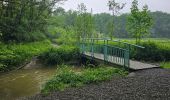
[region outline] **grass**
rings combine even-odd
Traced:
[[[52,47],[50,42],[48,40],[44,40],[46,41],[36,42],[20,44],[2,44],[1,42],[0,47],[0,72],[3,72],[11,70],[16,68],[22,64],[26,61],[30,60],[32,57],[37,56],[46,51],[50,48]]]
[[[170,68],[170,62],[162,62],[161,65],[162,68]]]
[[[90,68],[82,68],[82,69],[77,71],[72,68],[68,66],[62,65],[62,67],[58,68],[56,72],[56,75],[51,79],[46,82],[42,89],[42,93],[46,93],[54,91],[62,91],[66,89],[66,88],[75,87],[79,87],[87,84],[94,83],[99,83],[103,81],[109,80],[115,75],[123,76],[127,75],[128,72],[124,70],[116,68],[110,67],[104,67]]]

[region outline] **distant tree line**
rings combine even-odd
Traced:
[[[152,16],[153,20],[153,24],[151,30],[150,29],[151,34],[148,36],[146,37],[159,38],[170,38],[170,14],[158,11],[156,12],[152,12],[148,13]],[[114,37],[121,38],[129,38],[132,36],[126,31],[126,27],[127,19],[129,15],[130,14],[123,14],[119,16],[115,16],[115,25],[114,32],[115,30]],[[107,22],[108,24],[111,18],[111,15],[107,13],[102,13],[100,14],[96,14],[94,15],[95,25],[96,31],[97,31],[104,34],[108,34],[107,26]]]
[[[150,31],[151,34],[148,36],[146,37],[159,38],[170,38],[170,14],[158,11],[156,12],[149,12],[149,14],[153,19],[153,23],[152,27]],[[97,33],[100,33],[104,35],[109,36],[108,28],[108,24],[112,19],[112,15],[108,13],[102,13],[98,14],[94,14],[92,15],[94,24],[94,28]],[[127,31],[126,27],[127,19],[129,15],[128,13],[126,14],[122,14],[119,16],[114,16],[114,33],[114,37],[119,38],[130,38],[132,37]],[[61,21],[55,22],[56,23],[61,24],[58,26],[69,27],[74,27],[76,22],[76,18],[78,13],[79,12],[75,11],[70,10],[66,12],[63,8],[63,10],[62,14],[54,16],[52,16]],[[62,18],[62,22],[61,20]]]
[[[51,29],[56,30],[53,26],[61,28],[67,31],[70,31],[76,34],[73,36],[79,37],[84,35],[82,34],[86,34],[86,37],[97,37],[99,36],[110,37],[110,33],[114,32],[112,35],[117,38],[131,38],[132,36],[133,35],[128,32],[127,31],[127,26],[128,18],[131,14],[122,14],[118,16],[107,13],[93,14],[86,12],[86,9],[85,4],[83,9],[79,9],[78,11],[71,11],[73,10],[66,11],[63,8],[59,7],[55,9],[54,8],[56,3],[58,3],[66,0],[26,0],[28,1],[22,0],[1,0],[0,3],[0,40],[5,42],[14,41],[19,42],[28,41],[35,41],[44,39],[47,37],[54,37],[48,29],[53,30]],[[149,14],[153,19],[153,24],[151,30],[150,28],[150,32],[151,34],[146,37],[163,38],[170,38],[170,14],[161,12],[149,12]],[[60,32],[54,31],[57,34],[56,37],[59,37]],[[82,3],[79,7],[83,7]],[[114,26],[111,30],[110,26]],[[112,25],[113,23],[110,22],[115,22],[114,23],[114,25]]]

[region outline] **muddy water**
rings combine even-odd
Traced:
[[[44,82],[53,76],[56,70],[55,69],[55,68],[33,68],[29,69],[22,69],[10,72],[11,73],[1,74],[0,75],[0,100],[14,100],[21,97],[34,95],[35,94],[39,93],[42,85]]]

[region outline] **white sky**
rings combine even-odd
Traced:
[[[107,4],[108,0],[69,0],[65,2],[63,6],[62,4],[61,7],[65,8],[67,10],[71,9],[73,10],[77,10],[78,4],[83,3],[85,4],[89,12],[91,8],[93,9],[93,13],[100,13],[105,12],[109,13],[110,11],[109,12]],[[138,0],[139,4],[139,8],[143,8],[141,7],[144,6],[146,4],[148,5],[149,9],[149,10],[154,11],[161,11],[165,12],[170,13],[170,0]],[[120,2],[126,3],[126,5],[123,10],[120,11],[120,13],[126,13],[130,12],[131,2],[134,0],[117,0],[117,2],[122,3]]]

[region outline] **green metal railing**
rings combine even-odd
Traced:
[[[144,47],[132,44],[126,43],[127,42],[122,42],[118,40],[103,39],[95,38],[83,38],[85,39],[81,39],[80,46],[81,53],[85,55],[90,56],[90,57],[100,59],[106,62],[108,62],[112,63],[126,67],[129,67],[130,65],[130,47],[133,46],[140,48],[144,48]],[[111,43],[116,43],[119,45],[111,45]],[[121,44],[122,46],[122,47],[120,46]]]

